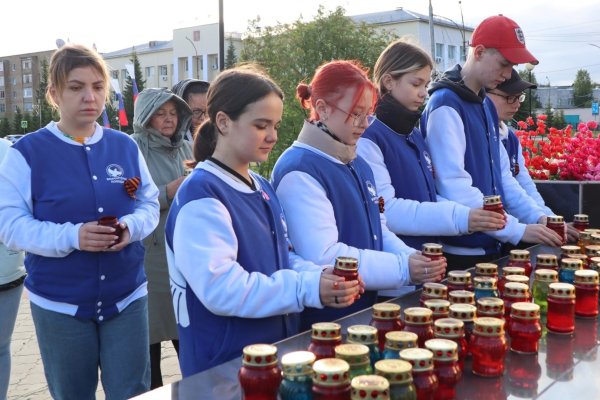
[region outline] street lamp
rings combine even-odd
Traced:
[[[199,79],[199,75],[198,58],[198,54],[196,46],[190,38],[186,36],[185,38],[188,40],[193,47],[195,54],[196,63],[195,61],[196,67],[196,73],[198,81]]]
[[[525,67],[529,74],[529,82],[532,83],[532,71],[535,67],[535,65],[530,63],[526,63],[525,66]],[[532,116],[532,90],[530,86],[529,91],[529,116]]]

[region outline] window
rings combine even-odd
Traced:
[[[194,31],[193,32],[193,41],[199,41],[200,39],[200,31],[198,30]]]
[[[124,80],[130,77],[129,73],[128,73],[127,69],[122,69],[121,72],[121,76],[122,76]]]
[[[189,71],[189,63],[187,57],[185,60],[184,67],[184,71],[187,71],[185,72]]]
[[[199,68],[200,70],[204,70],[204,59],[203,57],[199,57]]]
[[[159,75],[163,76],[167,76],[168,74],[167,65],[161,65],[158,67]]]
[[[31,58],[26,58],[22,60],[22,69],[28,70],[31,69],[32,62]]]
[[[119,71],[117,70],[114,70],[110,71],[111,78],[116,79],[120,78],[119,77]]]
[[[16,78],[12,78],[12,82],[13,86],[16,85]]]
[[[4,70],[4,62],[2,61],[0,61],[0,72],[3,72]]]
[[[32,88],[24,88],[23,91],[23,98],[32,98]]]
[[[0,111],[1,113],[5,113],[6,111],[6,107],[4,103],[0,103]]]
[[[17,92],[15,91],[13,91],[13,98],[16,98],[17,96]]]
[[[15,113],[19,113],[20,111],[19,107],[16,105],[13,106],[13,110]]]
[[[23,82],[24,84],[28,84],[32,83],[32,74],[24,74],[23,77]]]
[[[154,66],[150,66],[152,67],[146,67],[145,69],[145,73],[146,77],[150,77],[154,76]]]
[[[1,87],[5,86],[4,79],[4,77],[2,76],[0,76],[0,86],[3,86]]]
[[[457,59],[456,54],[457,47],[453,45],[449,45],[448,48],[448,59],[454,62]]]
[[[16,71],[16,64],[13,63],[12,66],[12,71]]]
[[[460,62],[464,62],[466,61],[467,49],[466,47],[462,46],[460,46]]]
[[[435,46],[435,55],[436,59],[439,58],[441,59],[443,57],[444,45],[441,43],[436,43]]]
[[[33,110],[33,104],[29,102],[25,102],[24,105],[24,111],[27,112],[32,112]]]
[[[4,99],[5,98],[5,94],[4,90],[0,90],[0,99]]]

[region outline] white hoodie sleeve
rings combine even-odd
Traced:
[[[377,191],[385,200],[385,214],[388,228],[393,232],[400,235],[417,236],[432,235],[451,236],[464,234],[468,232],[468,221],[470,208],[452,201],[432,202],[421,202],[414,200],[396,197],[395,190],[391,182],[391,177],[386,165],[381,149],[372,141],[362,137],[358,142],[357,151],[360,156],[367,161],[373,172],[376,182]]]
[[[394,289],[409,284],[408,259],[409,253],[402,250],[402,242],[394,235],[394,240],[384,234],[384,248],[402,252],[396,253],[354,248],[338,241],[338,231],[333,208],[322,186],[312,177],[304,172],[292,171],[282,178],[277,188],[277,195],[283,207],[288,225],[288,233],[295,250],[300,256],[317,264],[333,264],[337,256],[347,256],[357,258],[359,262],[359,272],[369,290]],[[387,234],[393,235],[388,230]]]

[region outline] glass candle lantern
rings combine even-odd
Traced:
[[[373,305],[372,314],[372,318],[370,322],[370,325],[376,328],[378,332],[378,341],[380,352],[383,352],[385,344],[385,333],[392,331],[398,331],[403,330],[403,324],[400,318],[401,307],[399,305],[392,303],[378,303]]]
[[[423,283],[423,287],[420,298],[420,302],[421,306],[424,306],[424,301],[432,299],[447,299],[448,294],[446,285],[439,283],[431,282]]]
[[[458,383],[462,375],[462,370],[459,366],[457,344],[453,341],[445,339],[430,339],[425,343],[425,347],[433,353],[434,371],[438,379],[439,385],[435,397],[437,399],[443,400],[448,399],[454,399],[456,395],[455,387]]]
[[[282,356],[281,361],[283,373],[283,379],[279,389],[279,395],[282,400],[312,400],[312,373],[313,375],[312,365],[316,359],[313,353],[306,351],[295,351]]]
[[[507,283],[510,282],[515,282],[524,284],[529,287],[530,280],[527,276],[521,275],[507,275],[505,278]],[[527,301],[531,301],[531,295],[529,292],[529,297]]]
[[[382,360],[376,363],[375,368],[375,373],[387,379],[390,385],[390,400],[417,400],[416,388],[413,383],[412,372],[412,367],[409,362],[402,360],[393,360]]]
[[[466,304],[475,305],[475,297],[474,292],[466,290],[455,290],[449,292],[449,300],[451,304]]]
[[[431,299],[424,302],[425,307],[432,311],[432,316],[434,321],[441,318],[447,318],[449,315],[449,309],[450,303],[448,300],[440,299]]]
[[[341,344],[341,327],[339,324],[330,322],[322,322],[318,323],[312,324],[311,342],[308,347],[308,351],[309,351],[315,354],[317,360],[325,358],[335,358],[335,347]]]
[[[464,329],[465,337],[467,344],[467,356],[471,354],[470,348],[471,336],[472,334],[474,321],[476,317],[477,309],[474,305],[466,304],[454,304],[450,306],[450,318],[458,319],[462,321],[464,325]]]
[[[563,282],[573,284],[575,271],[583,269],[583,264],[581,260],[572,258],[563,258],[561,261],[561,267],[558,274],[559,282]]]
[[[379,349],[377,329],[369,325],[354,325],[347,328],[347,342],[350,343],[366,345],[369,349],[370,363],[373,368],[374,364],[381,359],[381,353]]]
[[[313,400],[351,400],[351,389],[349,377],[349,366],[347,362],[341,359],[329,358],[318,360],[313,364],[313,385],[312,390],[313,396]]]
[[[566,242],[565,239],[565,227],[564,218],[561,216],[547,216],[547,220],[546,225],[549,229],[553,230],[556,233],[562,238],[563,244]]]
[[[547,310],[547,302],[548,288],[550,283],[558,282],[558,275],[557,271],[549,269],[536,269],[534,275],[533,290],[533,297],[534,303],[540,306],[540,310],[541,314],[546,314]]]
[[[574,330],[575,304],[575,287],[568,283],[559,282],[549,284],[548,296],[547,325],[547,331],[562,334],[572,334]]]
[[[341,256],[336,257],[333,273],[335,275],[343,277],[347,281],[351,281],[358,280],[358,269],[359,267],[357,258]]]
[[[433,399],[438,388],[439,384],[437,377],[434,372],[433,365],[433,355],[431,351],[423,348],[413,348],[400,351],[400,358],[410,363],[412,367],[413,381],[417,391],[417,399]]]
[[[590,269],[594,270],[600,273],[600,256],[596,256],[598,257],[591,257],[589,260],[589,265]]]
[[[511,339],[510,349],[514,352],[528,354],[537,354],[542,331],[540,323],[540,310],[539,306],[533,303],[525,302],[517,302],[512,305],[511,314],[511,318],[508,324],[508,333]]]
[[[502,215],[504,215],[504,211],[502,202],[501,197],[500,195],[488,195],[483,197],[483,209],[489,211],[493,211],[498,213]]]
[[[504,332],[504,323],[501,319],[486,317],[482,317],[475,320],[472,339],[470,345],[473,357],[472,366],[472,370],[474,374],[487,377],[492,377],[501,376],[504,371],[504,358],[508,348]]]
[[[573,227],[579,231],[582,232],[589,228],[589,216],[586,214],[575,214],[573,220]]]
[[[399,352],[404,349],[409,348],[416,348],[417,346],[418,337],[416,333],[412,332],[402,331],[392,331],[387,333],[386,332],[385,347],[382,356],[383,359],[399,359]]]
[[[463,370],[464,366],[464,360],[467,358],[468,348],[464,332],[464,323],[460,320],[452,318],[445,318],[434,321],[434,337],[437,338],[451,340],[457,344],[458,360],[460,369]]]
[[[498,318],[504,320],[505,318],[504,305],[504,301],[499,298],[489,297],[485,297],[477,300],[477,317],[489,317]]]
[[[503,295],[503,290],[507,280],[506,281],[507,276],[517,275],[524,276],[525,276],[525,269],[522,267],[513,267],[505,266],[502,270],[502,275],[498,281],[497,285],[500,297],[504,296]]]
[[[600,229],[596,228],[588,228],[583,230],[585,231],[583,232],[587,232],[591,234],[596,234],[600,233]]]
[[[418,335],[417,343],[419,347],[423,347],[426,340],[433,338],[433,318],[432,311],[429,309],[421,307],[411,307],[404,310],[404,330],[407,332],[412,332]]]
[[[390,400],[389,382],[384,377],[377,375],[361,375],[363,376],[354,377],[351,381],[352,392],[351,393],[351,400],[362,400],[366,399],[381,400]]]
[[[282,380],[281,371],[277,363],[277,347],[266,344],[255,344],[244,347],[242,359],[242,366],[238,373],[238,377],[243,394],[245,400],[277,400],[278,391]]]
[[[498,272],[498,268],[497,264],[489,263],[479,263],[475,264],[475,277],[492,277],[497,279],[499,275]]]
[[[577,245],[583,250],[581,251],[585,253],[586,249],[586,246],[591,245],[591,233],[582,231],[581,232],[580,230],[578,239],[577,241]]]
[[[532,267],[530,259],[530,252],[527,250],[518,249],[514,249],[510,251],[509,260],[507,264],[508,267],[520,267],[524,268],[524,275],[530,278],[532,271]]]
[[[575,308],[575,316],[583,318],[598,318],[598,304],[599,282],[599,277],[598,272],[591,270],[580,270],[575,271],[574,282],[576,299]]]
[[[484,297],[500,297],[497,289],[497,279],[493,277],[487,276],[476,276],[474,279],[474,290],[475,300]]]
[[[552,254],[537,254],[536,259],[536,269],[549,269],[554,270],[558,272],[559,267],[558,263],[558,259],[556,255]]]
[[[455,290],[473,290],[473,287],[471,277],[471,273],[467,271],[456,270],[454,271],[449,271],[447,275],[448,275],[447,282],[447,287],[449,292]]]
[[[590,243],[594,245],[600,245],[600,233],[592,233],[590,239]]]
[[[443,253],[443,247],[441,244],[433,243],[424,243],[422,246],[422,255],[426,256],[427,257],[432,261],[444,258]]]
[[[591,245],[586,245],[584,249],[585,254],[587,255],[589,259],[600,256],[600,245],[593,245],[589,244]]]
[[[525,302],[529,301],[529,288],[526,284],[517,282],[508,282],[505,287],[504,298],[505,317],[506,321],[510,321],[511,311],[512,304],[518,302]]]
[[[350,379],[360,375],[370,375],[373,371],[370,363],[369,350],[367,346],[360,344],[342,344],[335,347],[335,352],[336,358],[346,361],[349,365],[349,375]]]

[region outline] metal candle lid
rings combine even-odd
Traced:
[[[385,348],[398,351],[408,348],[413,348],[417,347],[418,335],[412,332],[406,331],[390,331],[385,334]]]
[[[592,257],[588,260],[590,261],[589,264],[590,268],[597,271],[600,271],[600,256],[596,257]]]
[[[361,400],[365,399],[382,400],[389,400],[389,384],[388,380],[381,376],[377,375],[361,375],[353,378],[351,382],[352,391],[351,392],[351,400]]]
[[[584,223],[589,223],[589,216],[586,214],[575,214],[573,220],[575,221],[573,222]]]
[[[592,244],[600,244],[600,234],[592,234],[590,240]]]
[[[497,276],[498,274],[498,267],[496,264],[490,263],[478,263],[476,264],[475,265],[475,269],[476,279],[477,277],[478,276]]]
[[[441,244],[433,243],[424,243],[422,246],[422,253],[430,255],[442,255],[443,253],[443,247]]]
[[[511,260],[518,261],[528,261],[530,257],[530,252],[527,250],[515,249],[510,251],[509,259]]]
[[[591,239],[591,235],[593,235],[589,232],[582,231],[580,232],[579,233],[579,241],[586,243],[589,243]]]
[[[413,371],[425,371],[433,369],[433,354],[430,350],[419,348],[411,348],[400,351],[400,358],[408,362],[412,365]]]
[[[448,315],[449,311],[450,302],[448,300],[440,299],[429,299],[424,301],[425,306],[432,311],[433,315]]]
[[[479,316],[492,315],[504,315],[504,302],[502,299],[493,297],[484,297],[477,300],[477,313]]]
[[[547,216],[547,221],[548,223],[557,224],[562,224],[564,223],[564,219],[563,216],[555,215],[553,216]]]
[[[443,284],[432,282],[428,282],[423,284],[423,293],[430,297],[435,298],[439,298],[443,299],[447,298],[447,286]]]
[[[372,344],[378,343],[377,328],[369,325],[354,325],[349,327],[348,328],[347,342],[351,343]]]
[[[599,285],[599,275],[597,271],[593,270],[577,270],[574,274],[574,284],[593,285]]]
[[[586,255],[591,256],[600,256],[600,245],[588,245],[586,246],[585,247],[585,251]],[[581,232],[580,235],[581,237]]]
[[[430,309],[422,307],[413,307],[405,309],[404,314],[404,321],[406,324],[417,325],[425,325],[433,323],[432,312]]]
[[[583,265],[582,260],[573,258],[563,258],[561,261],[561,268],[567,270],[579,270],[583,268]]]
[[[504,296],[509,297],[516,297],[520,298],[529,296],[529,289],[528,285],[523,283],[517,282],[507,282],[504,288]]]
[[[453,318],[442,318],[434,321],[434,337],[451,338],[459,338],[464,336],[464,324],[461,320]]]
[[[489,195],[483,197],[483,202],[484,206],[486,206],[497,205],[502,204],[500,195]]]
[[[474,326],[473,333],[482,336],[502,336],[504,333],[504,320],[498,318],[488,317],[482,317],[474,320]]]
[[[375,374],[382,376],[388,380],[390,384],[394,384],[409,383],[413,381],[412,374],[412,365],[407,361],[396,359],[386,359],[375,362]]]
[[[583,232],[587,232],[591,234],[596,234],[600,233],[600,229],[594,228],[587,228],[583,230],[585,231]]]
[[[474,293],[470,291],[464,290],[455,290],[449,292],[449,301],[453,304],[468,304],[475,305],[475,300]]]
[[[322,340],[337,340],[341,339],[341,325],[331,322],[321,322],[312,324],[312,338]]]
[[[511,318],[525,319],[532,320],[540,318],[540,309],[539,305],[533,303],[527,302],[517,302],[512,304],[511,309]]]
[[[435,339],[430,339],[425,342],[425,347],[433,353],[434,360],[439,361],[454,361],[458,360],[458,347],[456,342],[446,339],[441,339],[437,338]]]
[[[549,284],[548,295],[549,297],[558,298],[575,299],[575,289],[574,285],[568,283],[560,282],[559,282]]]
[[[471,276],[470,272],[466,271],[456,270],[458,271],[452,271],[448,272],[448,282],[453,284],[456,285],[469,285],[471,282]]]
[[[512,266],[507,266],[502,269],[502,272],[503,276],[516,275],[524,275],[526,270],[522,267]]]
[[[369,348],[362,344],[342,344],[335,347],[335,352],[336,358],[342,359],[348,362],[349,365],[360,365],[370,363]]]
[[[322,386],[340,386],[349,383],[349,364],[343,360],[335,358],[324,358],[314,362],[313,367],[313,383],[317,383]]]
[[[358,271],[358,261],[357,259],[352,257],[338,256],[337,258],[336,256],[335,268],[341,270],[354,272]]]
[[[552,266],[557,267],[558,265],[558,260],[556,255],[550,254],[538,254],[536,257],[536,267],[539,266]]]
[[[536,269],[534,273],[534,278],[536,281],[543,282],[558,282],[558,275],[557,271],[548,269]]]
[[[497,279],[493,277],[489,276],[476,276],[474,279],[474,285],[475,289],[479,289],[494,290],[497,288]]]
[[[398,319],[400,316],[401,306],[393,303],[377,303],[373,305],[373,317],[381,319]]]
[[[475,320],[477,308],[473,305],[469,304],[452,304],[450,307],[450,317],[458,319],[464,322],[469,322]]]
[[[284,376],[293,377],[312,375],[313,370],[312,369],[312,365],[315,361],[316,357],[314,353],[307,351],[294,351],[286,354],[282,356],[281,361],[283,373]]]
[[[272,365],[277,363],[277,349],[275,346],[267,344],[253,344],[244,347],[242,359],[243,365],[250,366],[256,366],[258,367]]]
[[[528,285],[529,283],[529,279],[527,276],[521,275],[507,275],[506,274],[505,279],[507,282],[517,282],[522,283]]]
[[[560,247],[561,249],[562,254],[566,255],[579,254],[582,252],[580,247],[575,245],[564,245]]]

